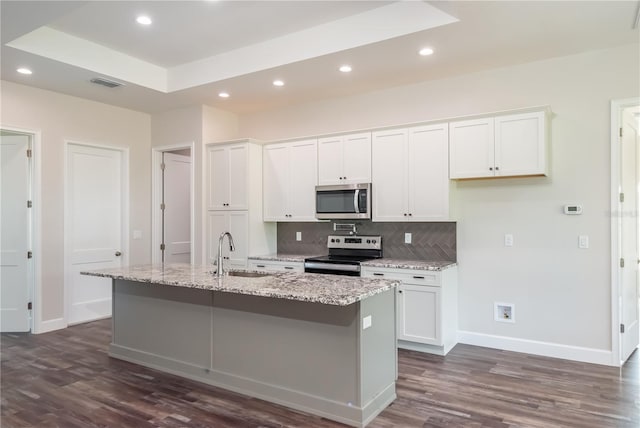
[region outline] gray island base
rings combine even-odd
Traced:
[[[223,388],[358,427],[364,427],[396,398],[397,359],[395,328],[395,283],[390,281],[311,274],[274,274],[261,278],[226,277],[218,280],[200,268],[173,265],[169,267],[147,266],[149,274],[145,276],[143,267],[84,273],[113,278],[113,334],[109,352],[110,356]],[[339,297],[321,295],[332,290],[322,283],[333,285]],[[299,281],[301,288],[292,292],[291,286]],[[181,281],[171,280],[172,275],[182,277]],[[160,268],[167,274],[157,274]]]

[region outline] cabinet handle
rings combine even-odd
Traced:
[[[423,276],[413,276],[414,279],[425,279],[425,277]]]
[[[291,270],[292,270],[295,268],[290,266],[285,266],[284,269]]]
[[[489,170],[492,171],[493,171],[493,167],[490,167]]]
[[[373,273],[374,276],[384,276],[384,273]]]
[[[263,268],[266,266],[264,265],[258,264],[260,265],[256,265],[256,267]]]

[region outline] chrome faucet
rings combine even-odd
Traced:
[[[228,236],[230,251],[235,251],[235,248],[232,236],[229,232],[223,232],[219,237],[218,251],[217,260],[217,264],[216,277],[220,278],[224,275],[223,264],[222,247],[223,241],[225,236]]]

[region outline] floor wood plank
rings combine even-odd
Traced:
[[[110,358],[106,355],[111,333],[111,320],[101,320],[42,335],[18,334],[1,334],[1,400],[0,423],[2,427],[206,427],[235,428],[316,427],[321,428],[340,427],[344,425],[266,402]],[[640,360],[637,351],[622,369],[463,345],[457,345],[446,358],[400,349],[399,360],[398,399],[368,426],[374,428],[407,427],[540,427],[623,428],[640,427]]]

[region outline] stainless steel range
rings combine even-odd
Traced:
[[[304,264],[305,272],[331,274],[355,276],[361,276],[361,262],[382,257],[382,236],[354,236],[330,235],[327,239],[327,246],[330,253],[325,256],[306,258]]]

